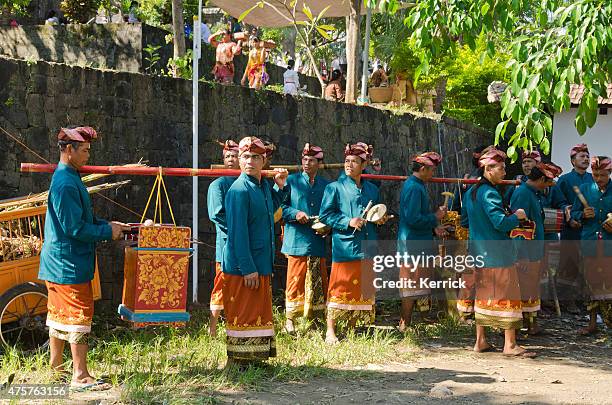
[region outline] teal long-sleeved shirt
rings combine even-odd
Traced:
[[[301,211],[305,213],[309,216],[318,216],[325,188],[330,182],[320,176],[315,176],[314,182],[311,186],[308,174],[304,172],[289,175],[284,190],[286,194],[282,206],[285,225],[283,243],[281,253],[294,256],[309,256],[324,257],[326,253],[325,244],[325,240],[312,229],[310,223],[304,224],[295,221],[297,213]]]
[[[319,215],[321,221],[332,228],[332,262],[344,262],[360,260],[365,257],[362,247],[362,241],[377,240],[376,225],[369,222],[359,231],[353,232],[353,228],[349,227],[350,220],[355,217],[360,217],[364,209],[371,200],[373,205],[378,203],[379,199],[378,188],[367,180],[361,180],[361,188],[357,187],[355,182],[350,176],[340,176],[338,180],[326,185]]]
[[[59,284],[78,284],[87,282],[92,280],[94,276],[95,260],[95,246],[96,242],[112,239],[112,228],[107,222],[94,217],[89,194],[79,175],[75,169],[63,163],[59,163],[52,177],[48,198],[44,234],[44,241],[40,258],[40,266],[38,278]]]
[[[595,244],[591,242],[599,239],[599,234],[604,241],[604,252],[608,255],[612,255],[612,234],[603,229],[603,223],[607,218],[607,214],[612,212],[612,180],[609,180],[604,193],[602,193],[596,183],[583,184],[580,189],[589,205],[595,210],[595,217],[590,219],[583,219],[583,213],[584,207],[580,200],[576,198],[572,206],[571,215],[572,218],[582,223],[582,230],[581,234],[583,254],[587,256],[595,256]]]
[[[544,252],[544,210],[543,212],[544,197],[540,191],[531,186],[525,181],[513,192],[510,204],[512,211],[522,209],[525,211],[527,218],[535,223],[535,234],[533,240],[517,240],[517,253],[519,258],[525,258],[531,261],[537,261],[542,259]]]
[[[210,184],[207,195],[207,204],[209,219],[215,224],[216,232],[216,239],[215,260],[220,263],[222,260],[222,255],[223,249],[227,240],[227,229],[225,203],[225,197],[229,189],[237,177],[224,176],[217,179]]]
[[[423,181],[412,174],[404,183],[400,196],[400,216],[398,234],[398,251],[402,253],[421,254],[436,254],[437,250],[433,242],[433,231],[439,222],[431,209],[430,199]]]
[[[506,202],[509,206],[511,201],[513,193],[523,184],[528,180],[528,176],[526,175],[520,175],[515,179],[520,180],[520,184],[515,186],[507,186],[505,189],[503,196],[505,202]]]
[[[494,186],[487,182],[477,187],[472,187],[465,195],[463,200],[469,221],[469,248],[472,256],[483,256],[485,267],[505,267],[513,264],[515,260],[515,253],[508,233],[519,225],[519,221],[515,214],[507,215],[503,207],[502,196]],[[471,198],[476,189],[475,199]]]
[[[227,227],[227,242],[223,250],[222,259],[222,271],[229,274],[245,276],[256,272],[260,275],[270,275],[273,271],[275,246],[274,213],[280,206],[285,194],[283,190],[277,190],[273,183],[263,178],[259,181],[243,172],[234,182],[229,189],[225,198],[225,203]]]
[[[574,169],[572,171],[560,176],[557,185],[563,194],[565,199],[568,203],[575,200],[576,195],[573,189],[573,185],[579,187],[583,184],[588,184],[593,183],[593,179],[591,173],[578,174]],[[566,224],[561,233],[561,240],[579,240],[581,235],[581,228],[575,229]]]

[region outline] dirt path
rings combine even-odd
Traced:
[[[414,360],[407,363],[376,364],[376,358],[367,366],[341,370],[336,377],[319,377],[306,381],[284,382],[269,382],[256,391],[218,391],[208,394],[207,403],[240,404],[396,404],[404,403],[421,404],[444,404],[448,403],[473,404],[612,404],[612,352],[608,336],[605,331],[594,337],[577,337],[574,331],[585,322],[580,317],[551,319],[542,322],[547,334],[521,342],[540,354],[537,359],[508,359],[500,353],[475,354],[468,349],[472,343],[469,338],[450,344],[434,341],[414,350]],[[81,401],[103,399],[103,403],[116,403],[121,392],[117,389],[112,394],[91,393],[72,398]],[[497,348],[503,345],[502,335],[490,334],[490,340]]]

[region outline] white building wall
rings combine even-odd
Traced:
[[[551,160],[563,168],[565,174],[572,169],[569,157],[569,152],[572,147],[579,143],[585,143],[588,145],[591,155],[601,155],[612,156],[612,108],[608,106],[608,115],[599,114],[597,121],[594,127],[587,130],[583,136],[579,135],[574,125],[574,120],[576,115],[577,109],[573,108],[569,111],[554,115],[552,144],[551,151]]]

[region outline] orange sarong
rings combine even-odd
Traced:
[[[223,299],[226,322],[226,344],[228,358],[243,360],[263,360],[276,356],[276,348],[272,309],[271,276],[259,276],[260,285],[256,290],[245,287],[243,276],[224,273],[223,278]]]
[[[50,328],[50,336],[65,340],[70,343],[77,344],[86,342],[86,335],[91,332],[91,328],[94,309],[94,303],[92,286],[91,282],[87,282],[79,284],[56,284],[45,280],[48,292],[47,313],[46,325]]]
[[[285,295],[285,301],[286,315],[288,319],[294,319],[302,315],[307,318],[318,317],[323,316],[326,306],[326,296],[328,284],[327,275],[326,262],[325,258],[310,256],[292,256],[288,255],[287,280]]]
[[[521,303],[522,311],[526,318],[533,318],[541,308],[541,302],[540,285],[542,265],[540,261],[521,263],[518,266],[518,271],[521,294]]]
[[[375,308],[375,288],[373,284],[374,276],[371,259],[362,261],[357,260],[348,262],[333,262],[329,283],[327,308],[329,318],[336,320],[359,321],[365,324],[374,322]]]
[[[460,288],[458,292],[457,303],[456,302],[457,309],[463,317],[467,317],[474,313],[475,280],[475,276],[474,269],[470,268],[461,273],[461,278],[465,283],[465,288]]]
[[[509,267],[487,268],[475,268],[476,298],[474,307],[475,313],[476,324],[482,326],[498,327],[504,329],[519,329],[522,325],[522,321],[523,317],[522,313],[521,296],[518,273],[515,265]]]
[[[223,279],[224,275],[221,269],[221,263],[216,261],[215,266],[215,276],[214,281],[213,288],[211,292],[210,305],[210,310],[213,311],[224,310],[223,299]]]

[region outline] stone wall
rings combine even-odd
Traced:
[[[0,54],[31,61],[38,60],[43,60],[68,64],[133,72],[142,71],[143,61],[146,55],[142,49],[150,44],[163,46],[159,52],[167,61],[172,54],[172,46],[164,44],[165,31],[142,24],[71,24],[54,26],[46,25],[34,25],[14,27],[0,27]]]
[[[96,68],[100,68],[131,72],[144,72],[149,66],[147,59],[148,53],[144,50],[148,45],[162,46],[157,52],[160,58],[155,67],[156,71],[166,68],[168,61],[173,55],[173,44],[166,44],[165,38],[167,31],[139,23],[133,24],[121,23],[119,24],[75,24],[51,26],[47,25],[28,25],[16,27],[0,26],[0,55],[32,61],[42,60]],[[213,76],[211,72],[215,62],[215,50],[211,46],[203,44],[200,72],[201,77],[212,81]],[[269,84],[283,84],[283,76],[285,68],[269,63],[266,68],[270,78]],[[309,93],[320,96],[320,84],[315,77],[300,75],[301,83],[306,85]],[[234,83],[239,84],[248,60],[247,55],[240,55],[235,58],[236,74]],[[192,48],[191,42],[187,41],[187,47]]]
[[[123,164],[145,159],[151,166],[190,167],[192,131],[191,82],[180,79],[151,77],[140,74],[105,71],[43,62],[33,63],[0,57],[0,125],[50,162],[57,161],[56,135],[60,127],[75,124],[92,125],[102,136],[93,146],[90,164]],[[371,143],[377,156],[382,158],[384,174],[407,174],[410,155],[427,150],[440,151],[445,158],[443,170],[445,176],[460,176],[469,170],[471,154],[462,150],[492,141],[490,136],[468,124],[446,119],[439,121],[407,114],[395,115],[387,111],[311,98],[299,99],[267,91],[255,91],[239,86],[215,86],[209,83],[200,83],[199,123],[200,139],[199,151],[200,167],[221,162],[221,152],[213,140],[255,135],[269,139],[278,145],[274,163],[294,164],[299,162],[299,152],[306,141],[325,148],[327,162],[342,162],[344,143],[359,140]],[[50,175],[19,173],[20,162],[40,162],[35,156],[2,134],[0,138],[0,198],[8,198],[48,189]],[[207,303],[214,257],[214,230],[206,214],[206,194],[210,179],[200,178],[200,239],[207,244],[200,247],[200,300]],[[101,246],[99,253],[104,299],[115,306],[121,298],[122,246],[108,243]],[[106,196],[137,213],[141,213],[153,183],[153,177],[130,177],[131,183],[115,192],[105,192]],[[178,224],[191,225],[191,178],[167,178],[167,184]],[[139,221],[139,216],[99,197],[92,197],[97,216],[131,222]],[[400,183],[389,182],[382,185],[382,200],[397,213]],[[382,228],[382,238],[395,238],[396,222]],[[281,285],[284,277],[280,261],[275,285]],[[438,197],[442,187],[431,187],[432,196]],[[122,176],[113,176],[102,181],[122,180]],[[323,174],[335,179],[338,170]]]

